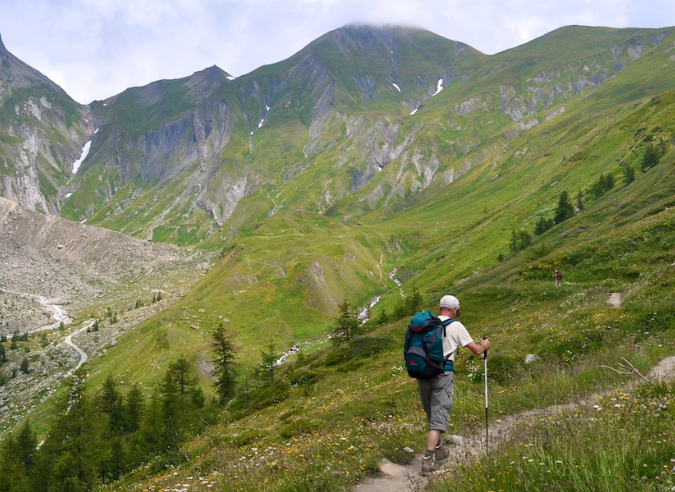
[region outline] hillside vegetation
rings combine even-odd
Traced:
[[[402,365],[402,338],[410,314],[417,308],[435,309],[442,294],[451,293],[460,298],[463,321],[472,335],[490,337],[490,413],[492,421],[526,410],[581,401],[578,411],[528,423],[481,463],[466,462],[456,474],[431,481],[431,490],[542,490],[542,483],[551,490],[667,490],[675,457],[672,422],[673,400],[670,384],[625,387],[626,377],[606,368],[627,360],[643,373],[674,350],[673,311],[675,144],[675,36],[671,30],[612,30],[571,27],[493,57],[429,36],[448,50],[438,61],[445,86],[436,95],[434,76],[405,112],[391,102],[399,91],[369,93],[376,85],[351,73],[343,80],[321,70],[310,72],[333,87],[328,113],[300,112],[274,128],[273,115],[251,136],[258,119],[251,116],[245,133],[231,133],[221,156],[237,148],[240,161],[227,159],[218,172],[257,173],[256,186],[242,194],[220,231],[189,229],[200,222],[193,209],[167,212],[163,219],[178,221],[161,239],[187,244],[203,239],[202,248],[221,251],[215,266],[181,299],[119,338],[116,347],[86,366],[87,377],[69,385],[71,398],[56,405],[61,414],[78,401],[85,417],[97,416],[101,428],[89,427],[92,460],[84,460],[63,435],[69,419],[53,420],[46,448],[35,456],[53,478],[80,471],[78,486],[118,490],[347,490],[377,471],[380,458],[406,464],[424,443],[425,425],[415,386]],[[68,212],[79,218],[85,205],[92,208],[89,222],[123,229],[138,220],[127,232],[145,235],[153,206],[179,205],[170,184],[160,193],[147,183],[125,195],[140,199],[105,203],[99,191],[83,186]],[[462,350],[456,365],[456,401],[452,418],[452,434],[483,433],[483,361]],[[213,330],[221,326],[232,341],[238,372],[233,398],[220,405],[213,387]],[[291,72],[317,59],[345,71],[360,67],[327,63],[350,46],[343,30],[321,39],[281,65]],[[113,386],[119,393],[118,403],[128,414],[132,391],[140,387],[146,413],[136,427],[114,421],[101,396]],[[329,339],[342,305],[356,313],[376,299],[369,318],[348,340]],[[228,121],[235,127],[265,106],[264,96],[246,99],[244,88],[279,68],[263,67],[238,83],[242,113]],[[302,348],[278,367],[269,362],[297,343]],[[188,382],[177,406],[177,366]],[[305,163],[300,144],[322,150]],[[606,303],[611,293],[621,293],[624,302],[617,308]],[[556,289],[552,272],[559,267],[565,275],[562,287]],[[598,393],[603,398],[597,409],[583,400]],[[15,472],[30,481],[36,468]],[[54,459],[54,455],[70,456],[78,464]],[[92,159],[86,179],[98,173]],[[324,130],[312,141],[316,125]],[[363,153],[365,147],[388,151]]]

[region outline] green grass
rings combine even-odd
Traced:
[[[664,383],[654,388],[644,385],[629,391],[617,391],[604,394],[594,407],[588,404],[580,408],[524,421],[518,426],[509,442],[499,443],[489,458],[459,466],[443,479],[433,481],[430,490],[437,491],[510,491],[571,490],[584,491],[619,490],[666,490],[673,485],[675,470],[675,442],[673,438],[673,392]]]

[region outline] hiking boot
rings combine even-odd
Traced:
[[[435,452],[427,450],[424,454],[421,469],[421,475],[426,476],[440,470],[440,465],[436,462],[435,457]]]
[[[421,469],[421,476],[427,476],[441,469],[439,464],[435,462],[432,458],[428,460],[424,460]]]

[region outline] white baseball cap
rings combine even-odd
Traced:
[[[459,309],[459,300],[455,297],[451,295],[446,295],[441,298],[440,303],[440,308],[455,309]]]

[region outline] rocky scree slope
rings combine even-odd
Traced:
[[[0,197],[0,333],[11,339],[14,333],[30,333],[29,342],[21,342],[30,350],[7,350],[7,362],[0,365],[0,373],[9,380],[0,389],[1,434],[34,410],[58,389],[65,375],[73,370],[79,359],[79,354],[63,344],[63,338],[73,331],[81,331],[74,340],[92,358],[106,353],[120,336],[181,297],[210,266],[210,255],[184,248],[138,240],[116,232],[72,222],[57,217],[34,212]],[[30,359],[30,370],[27,374],[18,369],[23,356]],[[99,319],[100,330],[95,333],[82,332],[93,323],[93,318]],[[107,312],[115,313],[115,323],[105,316]],[[151,302],[161,292],[162,302]]]
[[[114,304],[124,300],[131,303],[137,296],[143,299],[150,297],[153,288],[178,295],[208,267],[208,255],[169,245],[157,244],[132,238],[119,233],[68,221],[55,216],[44,215],[22,208],[15,203],[0,197],[0,296],[3,300],[0,317],[0,330],[5,333],[33,331],[51,323],[52,312],[39,302],[41,297],[52,300],[51,304],[68,304],[67,310],[77,315],[86,306],[107,303]],[[178,276],[187,277],[183,282],[176,282]]]

